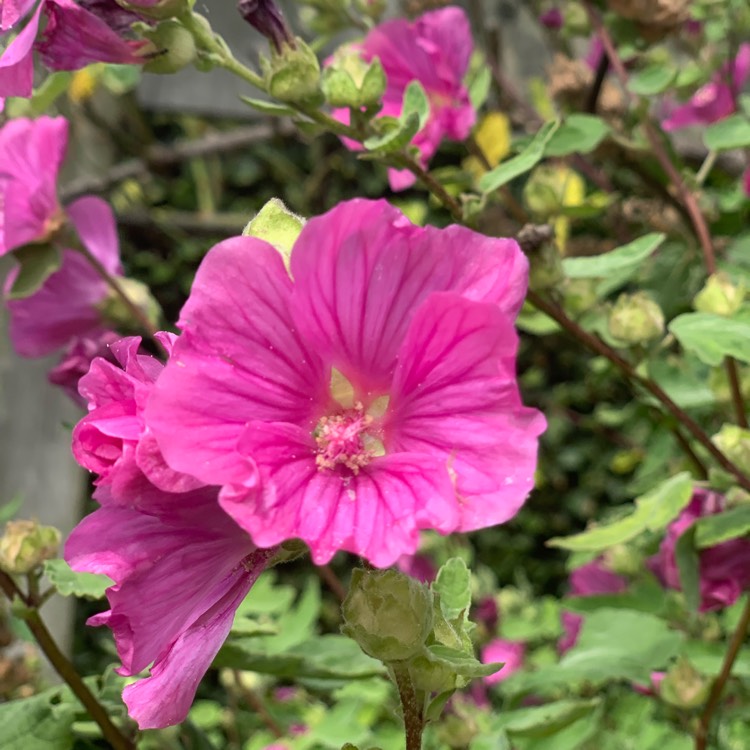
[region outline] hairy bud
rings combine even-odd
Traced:
[[[56,557],[61,537],[60,533],[55,527],[39,525],[36,521],[26,520],[8,521],[4,533],[0,539],[0,569],[11,574],[27,574],[46,560]]]
[[[703,312],[726,316],[730,316],[739,310],[744,300],[745,294],[745,288],[743,284],[735,285],[725,273],[719,272],[709,276],[704,286],[694,299],[693,303],[696,310]]]
[[[619,297],[612,310],[608,322],[609,332],[615,338],[627,344],[641,344],[661,336],[664,330],[664,316],[658,304],[646,294],[642,292],[632,294],[623,294]]]

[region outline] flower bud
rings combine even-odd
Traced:
[[[739,310],[744,300],[745,292],[744,284],[734,285],[729,277],[725,273],[719,272],[709,276],[704,286],[694,299],[693,304],[696,310],[706,313],[712,313],[729,317]]]
[[[561,289],[563,295],[566,311],[577,317],[592,308],[596,303],[598,299],[597,289],[597,283],[594,279],[580,278],[566,280]]]
[[[344,45],[338,49],[324,71],[321,86],[327,102],[333,107],[360,107],[373,106],[379,102],[386,88],[386,79],[384,71],[378,57],[367,63],[354,45]]]
[[[345,623],[341,631],[358,642],[364,653],[385,662],[409,660],[421,652],[433,625],[433,604],[431,591],[424,585],[395,570],[369,570],[355,569],[352,574],[351,588],[342,606],[342,611]]]
[[[658,304],[645,293],[639,292],[633,294],[621,294],[609,315],[608,326],[611,336],[627,344],[640,344],[661,336],[664,330],[664,316]]]
[[[295,38],[295,46],[284,44],[279,52],[272,48],[270,60],[261,56],[261,63],[265,76],[266,91],[275,99],[285,102],[304,102],[315,98],[320,92],[320,66],[316,55],[310,47],[299,38]]]
[[[386,10],[387,6],[387,0],[354,0],[354,7],[362,14],[377,22]]]
[[[265,241],[274,246],[281,255],[288,270],[292,249],[305,223],[303,218],[291,212],[280,199],[272,198],[261,209],[243,230],[242,235],[255,237]]]
[[[695,669],[685,657],[679,657],[674,665],[669,668],[665,677],[659,685],[659,695],[667,703],[682,709],[695,709],[703,705],[708,697],[710,686],[709,681],[699,673]]]
[[[144,66],[145,71],[158,74],[173,74],[189,65],[195,60],[197,52],[193,34],[178,22],[173,20],[162,21],[154,28],[143,31],[142,35],[150,41],[153,46],[152,56]]]
[[[240,14],[247,22],[268,39],[276,53],[281,53],[284,46],[295,48],[297,43],[293,34],[287,24],[279,7],[271,0],[239,0],[237,7]]]
[[[529,254],[529,262],[530,266],[529,277],[529,287],[535,291],[542,291],[556,287],[563,281],[565,277],[560,254],[556,245],[553,241],[546,241]]]
[[[4,533],[0,539],[0,569],[11,574],[27,574],[46,560],[56,557],[61,537],[60,533],[55,527],[39,525],[36,521],[25,520],[9,521],[6,525]]]
[[[714,443],[737,467],[746,472],[750,470],[750,430],[744,429],[735,425],[729,424],[724,424],[721,429],[712,439]]]
[[[98,306],[104,322],[108,323],[114,328],[128,330],[138,328],[139,323],[134,318],[133,312],[118,293],[112,289]],[[161,316],[161,310],[158,303],[153,297],[147,286],[141,282],[128,278],[118,278],[117,281],[119,286],[131,301],[145,316],[156,327]]]

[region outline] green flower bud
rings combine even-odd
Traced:
[[[737,467],[746,472],[750,470],[750,430],[744,429],[735,425],[729,424],[724,424],[721,429],[712,439],[714,443]]]
[[[586,11],[580,3],[576,2],[567,2],[564,6],[563,14],[565,31],[573,35],[588,36],[591,32],[590,22]]]
[[[305,223],[304,219],[291,212],[280,199],[274,198],[265,204],[252,220],[248,223],[242,232],[243,236],[251,236],[264,240],[274,246],[282,256],[288,271],[290,258],[293,246]]]
[[[157,325],[161,317],[161,310],[158,303],[153,297],[146,285],[136,280],[127,278],[117,278],[118,285],[133,303],[153,325]],[[135,319],[132,311],[119,294],[112,289],[107,296],[98,306],[103,319],[118,329],[137,329],[140,325]]]
[[[45,560],[56,557],[61,537],[60,533],[55,527],[39,525],[36,521],[23,520],[7,522],[4,533],[0,539],[0,569],[10,574],[25,574],[37,567]]]
[[[596,304],[598,297],[596,290],[597,282],[592,279],[579,278],[575,279],[567,279],[563,285],[561,290],[563,295],[566,310],[576,316],[580,315],[589,310]]]
[[[333,60],[324,71],[321,87],[327,102],[334,107],[352,107],[356,108],[376,105],[381,99],[386,87],[386,77],[379,59],[375,58],[369,62],[365,61],[356,47],[352,45],[343,45],[334,54]]]
[[[664,330],[664,316],[658,304],[645,293],[639,292],[633,294],[621,294],[609,315],[608,326],[611,336],[627,344],[640,344],[661,336]]]
[[[422,691],[440,693],[462,687],[466,684],[467,680],[458,676],[455,671],[445,664],[429,658],[428,651],[411,659],[409,663],[409,671],[415,688]]]
[[[694,299],[693,304],[697,311],[726,316],[730,316],[739,310],[744,300],[746,290],[744,284],[734,285],[729,277],[725,273],[719,272],[709,276],[704,286]]]
[[[529,287],[536,291],[542,291],[557,287],[565,278],[559,250],[553,241],[546,241],[529,253]]]
[[[297,37],[294,47],[285,43],[279,53],[272,47],[270,60],[261,56],[261,63],[265,76],[266,90],[275,99],[285,102],[304,102],[315,99],[320,94],[320,67],[316,54],[304,41]]]
[[[685,657],[679,657],[675,663],[667,672],[666,676],[659,686],[660,697],[668,704],[684,709],[695,709],[703,705],[709,696],[710,682],[699,673],[695,669]]]
[[[149,40],[153,46],[152,55],[144,66],[145,71],[158,74],[170,74],[175,73],[189,65],[195,60],[197,52],[194,35],[175,20],[167,20],[161,22],[154,28],[142,32],[143,36]]]
[[[433,607],[432,594],[426,586],[393,569],[372,571],[356,569],[352,573],[351,588],[342,606],[342,611],[345,623],[341,631],[358,642],[364,652],[377,659],[386,662],[406,660],[420,654],[433,625]]]

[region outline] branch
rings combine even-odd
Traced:
[[[111,721],[106,711],[86,685],[74,666],[60,650],[36,609],[33,608],[30,600],[18,587],[11,577],[0,570],[0,586],[10,602],[17,598],[30,609],[23,618],[40,648],[56,671],[69,687],[100,728],[105,739],[114,750],[135,750],[135,746]]]

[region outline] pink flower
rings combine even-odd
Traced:
[[[743,190],[746,196],[750,198],[750,166],[745,171],[743,177]]]
[[[315,563],[326,563],[341,548],[362,555],[378,566],[387,566],[418,548],[418,530],[468,531],[507,521],[515,515],[532,487],[538,437],[546,425],[540,412],[522,406],[515,377],[516,334],[512,322],[524,298],[528,264],[514,240],[489,238],[455,225],[442,230],[416,227],[385,201],[351,200],[306,223],[291,253],[291,279],[278,252],[269,244],[251,237],[232,238],[212,248],[202,263],[178,325],[184,330],[146,408],[146,418],[169,465],[208,484],[221,484],[220,503],[262,548],[295,537],[309,544]]]
[[[547,28],[553,30],[559,30],[564,25],[564,17],[562,11],[556,6],[549,9],[540,15],[539,18],[540,23]]]
[[[570,591],[568,595],[582,597],[609,594],[615,594],[624,592],[628,584],[626,579],[606,569],[601,559],[597,559],[574,570],[570,577]],[[558,643],[558,650],[561,654],[573,647],[576,643],[583,623],[583,617],[569,612],[563,612],[561,618],[565,634]]]
[[[13,27],[19,19],[23,18],[30,10],[36,0],[4,0],[2,6],[0,6],[0,30],[4,31]]]
[[[388,21],[371,30],[361,44],[361,53],[366,62],[379,57],[387,78],[387,86],[383,99],[382,115],[397,117],[401,114],[404,93],[409,83],[416,80],[423,86],[430,102],[430,116],[425,126],[411,141],[419,150],[421,163],[426,166],[444,138],[463,140],[468,136],[475,121],[475,114],[462,81],[467,72],[473,46],[469,23],[464,11],[458,7],[451,6],[426,13],[412,22],[402,19]],[[416,179],[410,171],[390,169],[388,174],[392,190],[402,190],[412,185]],[[334,110],[334,117],[349,124],[349,109]]]
[[[123,697],[129,712],[141,729],[166,727],[185,719],[199,683],[230,630],[235,611],[277,550],[256,550],[250,540],[217,505],[215,488],[157,498],[164,494],[152,487],[150,493],[159,512],[144,512],[130,507],[103,507],[86,517],[73,531],[65,546],[65,558],[74,570],[105,574],[115,581],[107,591],[111,609],[88,619],[90,624],[111,627],[122,663],[119,674],[136,675],[150,665],[150,676],[125,687]]]
[[[52,118],[44,116],[34,120],[23,118],[8,121],[0,130],[0,256],[22,245],[43,240],[62,226],[63,218],[56,191],[58,173],[67,147],[67,121],[61,117]]]
[[[90,335],[79,336],[71,340],[60,361],[48,374],[48,380],[53,384],[62,388],[70,398],[82,407],[86,407],[86,401],[80,396],[78,388],[80,379],[88,372],[92,362],[96,358],[101,357],[111,362],[114,356],[109,347],[121,337],[113,331],[103,330]]]
[[[484,678],[484,682],[489,685],[494,685],[504,680],[522,668],[525,654],[525,643],[499,639],[493,639],[482,649],[481,656],[482,663],[487,664],[495,662],[503,662],[504,666],[497,672]]]
[[[145,61],[136,54],[144,42],[126,41],[108,23],[127,14],[132,22],[138,18],[118,7],[114,1],[76,3],[72,0],[42,0],[26,25],[0,56],[0,97],[18,96],[29,97],[33,89],[33,50],[38,51],[45,66],[52,70],[76,70],[94,62],[137,64]],[[3,29],[9,28],[31,9],[33,3],[22,0],[11,4],[7,17],[3,8]],[[43,29],[37,40],[40,24]]]
[[[705,612],[719,609],[732,605],[750,585],[750,540],[737,538],[700,551],[700,611]],[[675,557],[675,548],[679,539],[699,518],[719,513],[725,509],[725,498],[722,494],[702,489],[696,489],[688,505],[668,528],[658,553],[649,562],[649,566],[665,586],[677,590],[681,589],[679,574]]]
[[[403,555],[396,560],[396,565],[400,571],[417,580],[424,583],[429,583],[435,580],[437,574],[437,570],[433,561],[429,556],[419,553],[411,555]]]
[[[10,338],[15,350],[23,357],[40,357],[68,345],[76,337],[101,335],[103,328],[103,318],[99,307],[109,294],[109,287],[80,252],[63,249],[60,268],[47,278],[40,289],[27,297],[16,299],[7,298],[19,271],[18,266],[11,271],[5,283],[6,304],[10,314]],[[81,241],[102,264],[109,274],[117,276],[122,274],[119,256],[119,245],[114,217],[108,204],[100,198],[90,196],[79,199],[66,208],[68,217],[75,228]],[[11,214],[7,221],[17,222],[20,218]]]
[[[741,44],[734,60],[726,63],[722,67],[713,77],[711,81],[700,88],[686,104],[674,108],[667,119],[662,121],[663,130],[672,131],[694,125],[707,125],[723,119],[736,111],[736,99],[750,73],[750,43]]]
[[[164,366],[159,360],[152,356],[139,353],[141,337],[129,337],[110,345],[115,363],[100,358],[94,360],[89,371],[80,381],[79,392],[88,405],[89,413],[74,427],[72,449],[76,460],[85,468],[96,473],[97,498],[107,497],[108,501],[133,505],[151,484],[167,492],[183,492],[199,488],[200,483],[191,477],[174,471],[166,465],[151,433],[144,424],[143,413],[148,398]],[[171,349],[174,337],[160,333],[159,339],[167,349]]]

